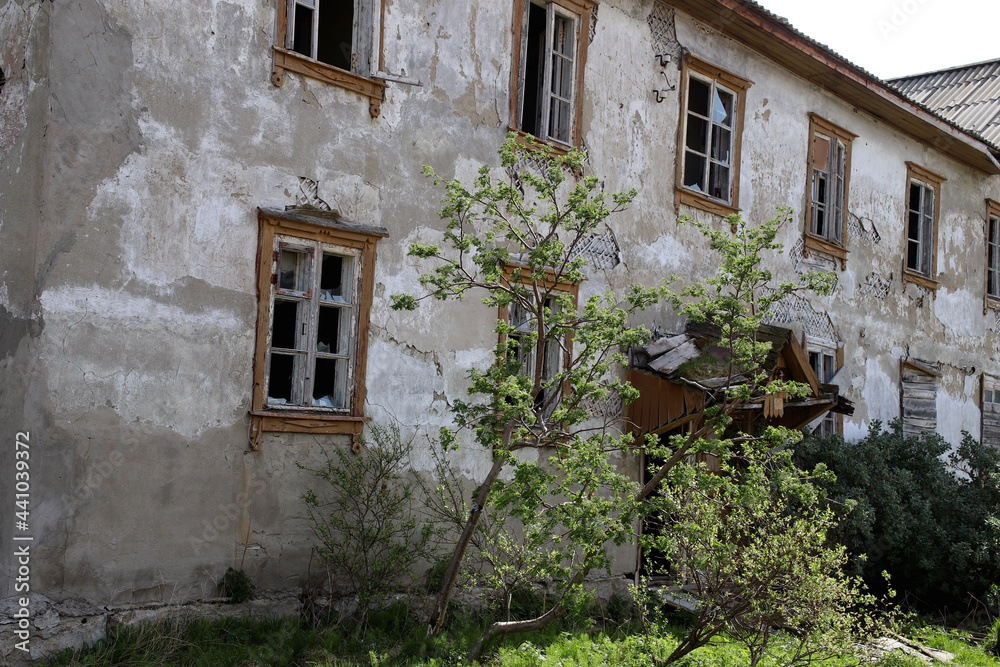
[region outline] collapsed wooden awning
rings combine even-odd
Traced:
[[[682,335],[664,336],[633,352],[627,380],[639,391],[639,398],[628,407],[627,419],[634,434],[665,434],[700,417],[705,407],[717,402],[727,384],[736,385],[744,380],[740,377],[710,377],[714,368],[713,359],[717,359],[722,367],[725,352],[713,343],[719,339],[719,328],[703,324],[689,324]],[[809,385],[810,393],[803,397],[785,400],[768,423],[795,429],[802,428],[830,411],[853,415],[854,405],[839,393],[838,386],[820,383],[809,361],[806,351],[789,329],[763,324],[756,335],[758,340],[771,342],[771,349],[764,363],[772,378],[779,377]],[[750,422],[764,417],[765,397],[759,399],[739,406],[738,411]]]

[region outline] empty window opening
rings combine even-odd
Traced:
[[[579,65],[578,36],[581,22],[579,16],[552,2],[541,4],[528,2],[525,11],[520,58],[519,105],[517,116],[517,127],[522,131],[540,138],[566,144],[572,143]]]
[[[716,82],[691,76],[688,87],[685,138],[685,152],[683,186],[727,202],[731,201],[731,184],[733,145],[735,127],[734,120],[735,93],[720,86]]]
[[[305,56],[345,70],[358,71],[365,57],[359,47],[360,35],[356,34],[357,21],[356,0],[288,0],[288,33],[290,37],[290,49]]]
[[[351,287],[355,260],[350,250],[316,242],[305,244],[296,240],[281,239],[278,243],[275,271],[275,293],[272,313],[267,404],[276,405],[288,404],[343,409],[349,408],[348,378],[353,352],[353,324],[356,318]]]
[[[929,185],[912,179],[909,187],[906,262],[907,268],[925,276],[930,276],[932,260],[935,195],[934,188]]]

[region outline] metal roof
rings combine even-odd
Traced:
[[[1000,59],[889,80],[890,84],[918,103],[930,108],[950,121],[970,132],[981,136],[994,146],[1000,145]]]

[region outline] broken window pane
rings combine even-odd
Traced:
[[[711,163],[710,184],[710,188],[709,193],[714,197],[728,201],[730,197],[729,167],[721,164]]]
[[[706,159],[704,157],[688,151],[686,155],[684,176],[683,183],[685,187],[700,191],[704,191],[704,180]]]
[[[731,131],[717,126],[713,128],[712,158],[726,164],[730,164]]]
[[[273,348],[296,349],[301,349],[301,345],[297,344],[302,327],[302,321],[299,316],[299,302],[276,299],[272,317],[272,337],[271,344]]]
[[[342,303],[348,303],[351,299],[349,277],[350,262],[348,258],[332,254],[324,253],[322,261],[320,287],[320,300]]]
[[[297,3],[294,10],[294,25],[293,50],[305,56],[313,58],[313,16],[314,10],[301,4]]]
[[[346,350],[342,344],[341,335],[341,314],[349,311],[340,308],[320,306],[317,327],[317,352],[335,354],[347,354]]]
[[[688,98],[688,110],[701,116],[708,118],[710,86],[704,82],[693,77],[689,79]]]
[[[317,358],[314,371],[312,404],[320,407],[347,408],[345,401],[345,376],[344,369],[345,359]]]
[[[352,61],[353,49],[354,0],[322,0],[318,18],[318,38],[316,59],[340,68],[353,71],[356,67]]]
[[[689,116],[688,121],[688,126],[686,134],[686,146],[690,149],[702,154],[707,153],[708,126],[709,127],[708,121],[694,116]]]
[[[716,89],[713,111],[713,122],[729,127],[732,127],[732,117],[733,95],[722,90]]]
[[[292,403],[292,392],[295,356],[276,353],[271,353],[268,389],[268,402],[275,404]]]
[[[278,283],[278,287],[283,290],[309,292],[308,279],[309,254],[305,252],[286,248],[282,248],[280,252]]]

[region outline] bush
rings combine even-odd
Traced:
[[[419,523],[412,511],[413,484],[404,480],[403,475],[412,445],[410,441],[401,441],[398,427],[373,424],[368,427],[370,442],[362,441],[361,454],[355,454],[349,450],[321,448],[326,462],[318,468],[301,467],[313,473],[324,486],[318,491],[310,489],[303,495],[309,519],[318,541],[316,551],[327,568],[332,587],[338,575],[345,578],[358,598],[358,628],[364,628],[369,610],[383,606],[388,596],[406,577],[410,576],[417,561],[430,556],[433,532],[430,525]]]
[[[836,475],[836,481],[824,484],[830,503],[846,516],[831,536],[849,549],[849,570],[862,575],[873,589],[880,584],[882,570],[890,574],[893,587],[908,594],[911,602],[925,609],[937,609],[947,605],[966,605],[970,594],[982,601],[1000,574],[996,510],[1000,503],[999,452],[977,442],[966,433],[959,447],[945,458],[951,447],[938,434],[927,434],[904,438],[899,420],[893,420],[886,431],[877,420],[866,437],[853,445],[840,436],[808,437],[796,449],[796,461],[805,468],[824,462]]]

